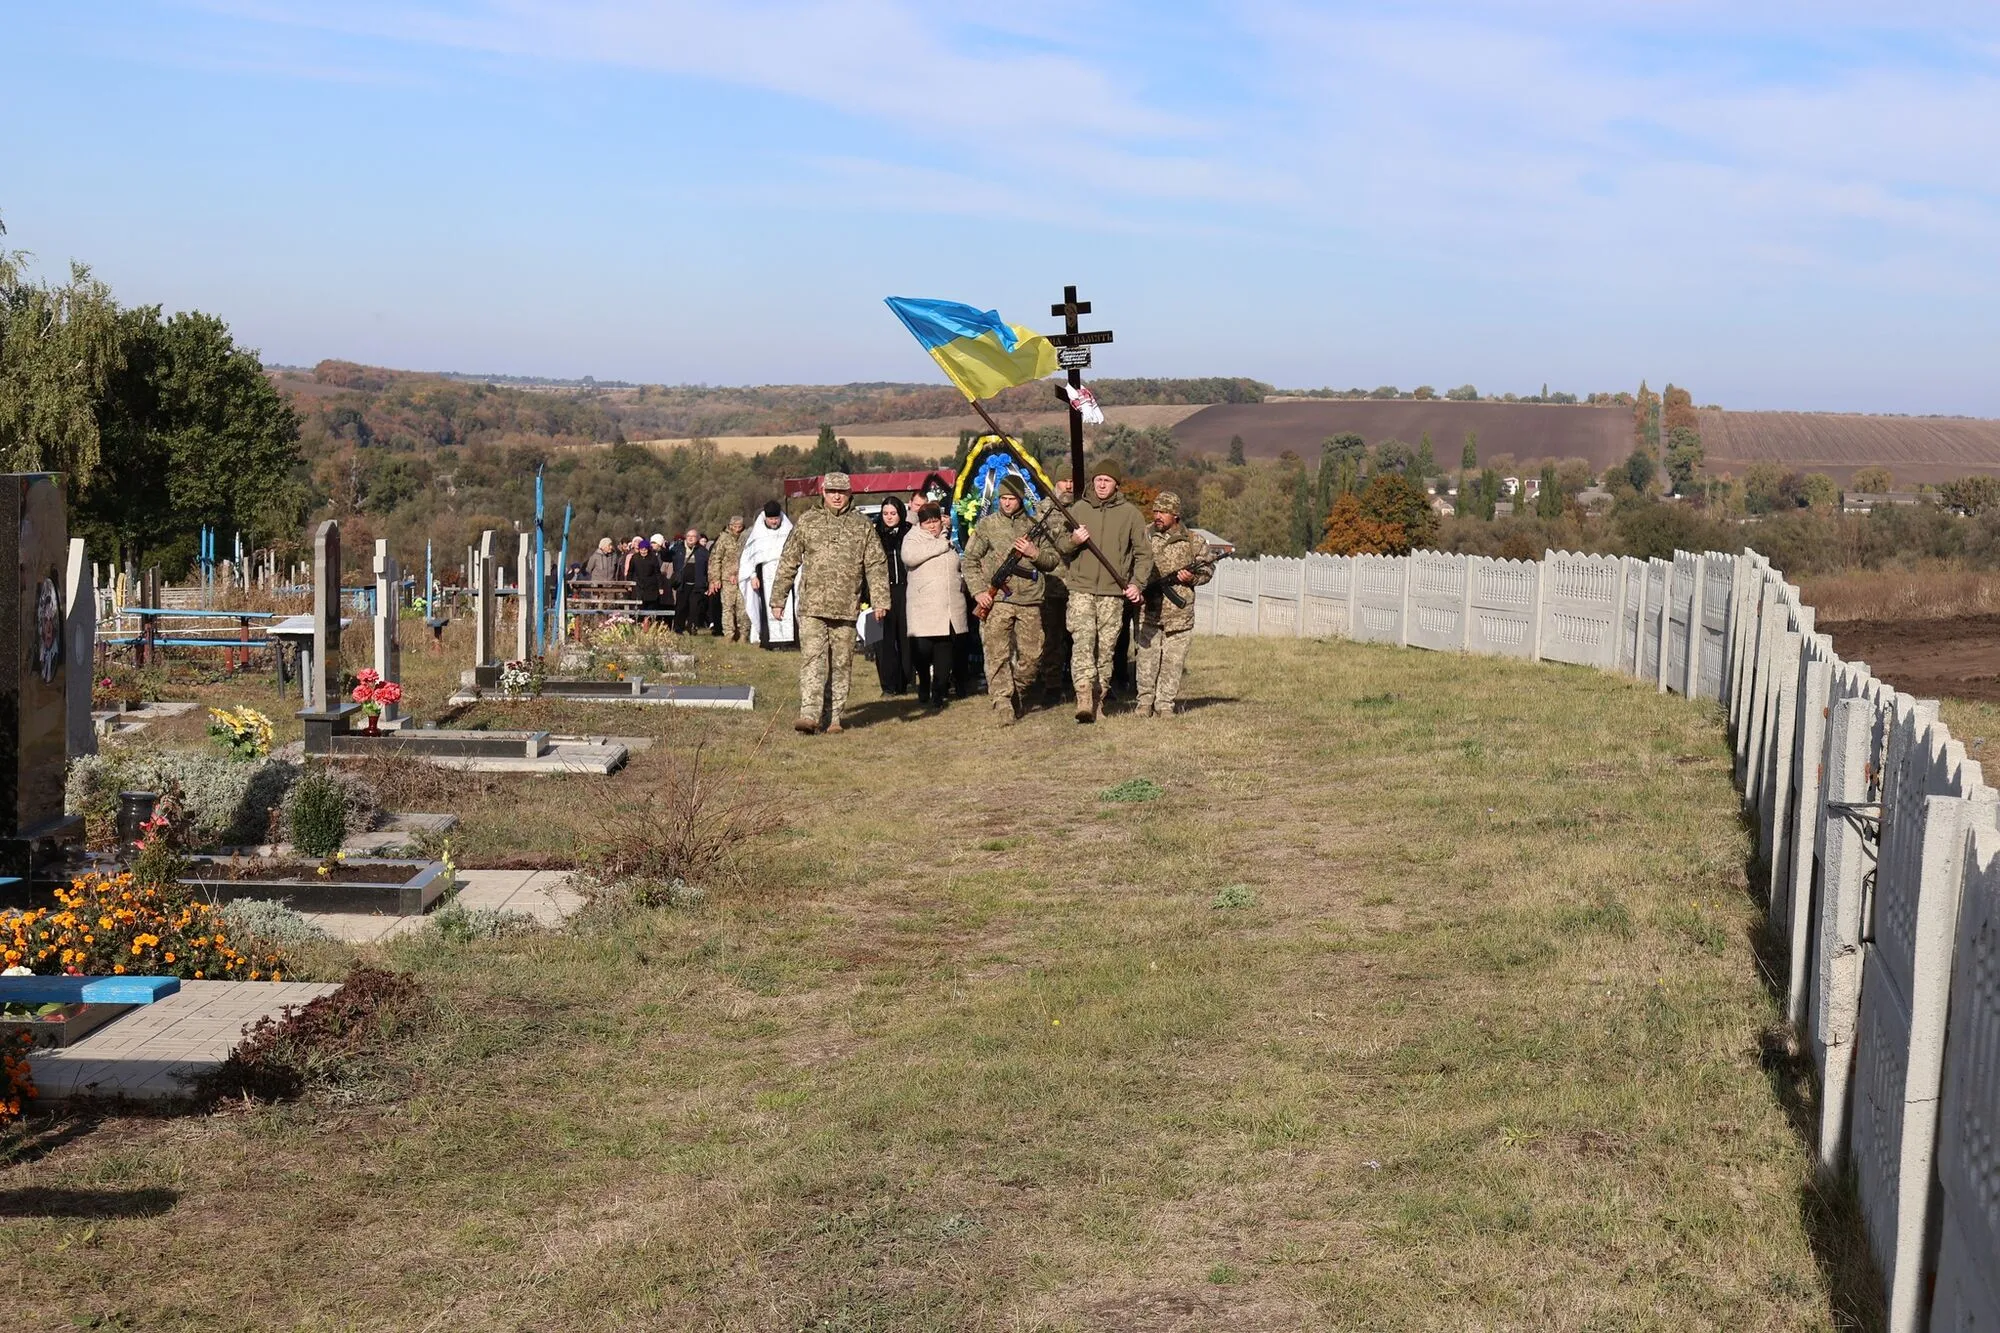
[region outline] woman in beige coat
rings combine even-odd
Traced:
[[[919,509],[917,524],[902,541],[902,560],[907,572],[905,611],[907,631],[910,636],[918,701],[933,708],[943,708],[951,685],[953,635],[965,633],[968,623],[960,577],[960,558],[945,536],[942,510],[935,504],[926,504]]]

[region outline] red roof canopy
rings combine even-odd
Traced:
[[[854,494],[904,495],[925,488],[934,478],[948,489],[955,483],[955,470],[947,468],[938,469],[849,474]],[[807,478],[788,478],[783,481],[785,499],[820,495],[822,478],[814,476]]]

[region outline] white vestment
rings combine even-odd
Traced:
[[[761,643],[760,626],[768,622],[771,643],[787,643],[795,640],[795,619],[800,575],[795,576],[791,593],[786,597],[783,619],[769,620],[764,594],[753,586],[753,579],[766,582],[774,576],[786,541],[793,527],[789,516],[782,516],[778,529],[769,528],[760,514],[746,530],[737,574],[753,643]]]

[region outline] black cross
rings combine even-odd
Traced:
[[[1051,315],[1064,317],[1065,333],[1050,336],[1049,341],[1061,350],[1084,349],[1079,364],[1068,365],[1068,382],[1073,390],[1081,387],[1081,366],[1089,364],[1088,346],[1113,342],[1111,330],[1079,332],[1078,317],[1092,312],[1091,302],[1077,300],[1077,287],[1066,285],[1062,302],[1051,305]],[[1084,494],[1084,466],[1083,419],[1073,401],[1070,408],[1072,480],[1075,493],[1080,499]]]

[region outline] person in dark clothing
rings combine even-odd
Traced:
[[[659,555],[648,541],[639,540],[626,564],[626,577],[633,581],[633,595],[638,598],[641,611],[658,611],[664,609],[665,603],[662,593],[662,565]]]
[[[908,691],[913,674],[912,649],[907,631],[906,598],[908,574],[901,555],[902,542],[910,531],[903,502],[892,496],[883,502],[876,526],[888,562],[891,602],[888,614],[881,622],[882,639],[876,646],[875,661],[880,687],[885,696],[903,695]]]
[[[707,625],[708,548],[703,544],[698,530],[690,528],[668,548],[668,558],[676,591],[675,612],[675,628],[682,633],[698,632]]]

